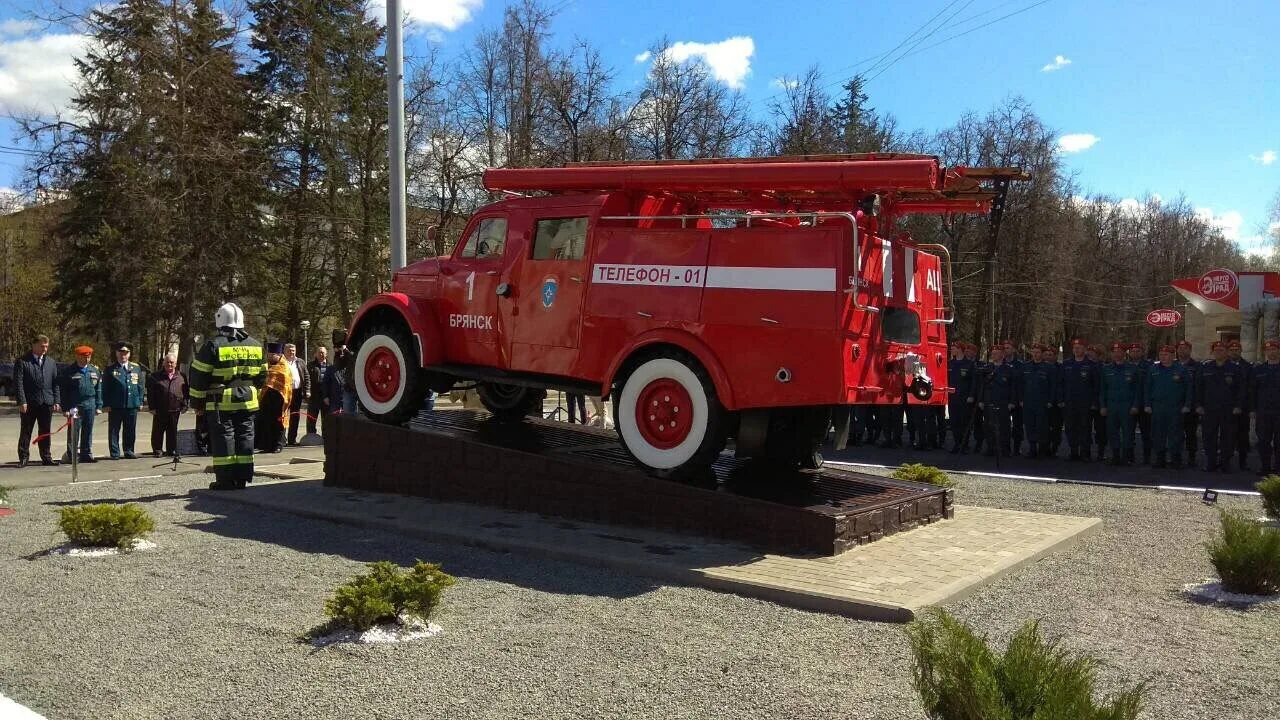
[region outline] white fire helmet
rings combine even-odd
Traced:
[[[228,327],[235,329],[242,329],[244,326],[244,314],[241,308],[236,304],[230,302],[223,305],[215,311],[214,321],[215,327],[220,328]]]

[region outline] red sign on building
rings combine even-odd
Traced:
[[[1200,278],[1198,290],[1200,295],[1209,300],[1221,301],[1231,296],[1236,290],[1238,286],[1238,279],[1235,273],[1230,270],[1218,268],[1207,272]]]
[[[1150,326],[1159,328],[1175,326],[1182,321],[1182,316],[1179,311],[1172,309],[1157,309],[1149,312],[1146,318],[1146,323]]]

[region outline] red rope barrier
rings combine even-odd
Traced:
[[[67,421],[59,428],[48,433],[37,436],[31,443],[33,446],[45,439],[49,438],[67,428],[74,418],[68,417]]]

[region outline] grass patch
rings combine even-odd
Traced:
[[[325,612],[329,619],[326,623],[314,628],[302,637],[307,640],[325,635],[340,629],[348,629],[363,632],[380,624],[399,622],[402,615],[414,616],[426,622],[439,604],[443,591],[456,583],[456,578],[443,572],[438,564],[425,563],[419,560],[411,569],[404,571],[389,561],[370,562],[367,571],[338,587],[326,603]]]
[[[154,522],[150,515],[138,505],[130,503],[124,505],[100,504],[65,507],[60,509],[59,527],[74,544],[92,547],[115,547],[128,551],[134,542],[154,530]]]
[[[0,505],[7,505],[9,500],[9,495],[11,488],[4,485],[0,485]]]
[[[1229,592],[1253,595],[1269,595],[1280,592],[1280,530],[1263,526],[1245,514],[1220,511],[1221,530],[1219,535],[1206,544],[1211,562],[1221,578],[1223,588]]]
[[[943,471],[937,467],[916,463],[914,464],[904,464],[892,472],[892,478],[904,481],[933,485],[945,488],[955,487],[955,482]]]
[[[970,627],[936,607],[927,619],[912,623],[907,630],[915,661],[914,684],[928,717],[934,720],[1130,720],[1138,717],[1147,688],[1144,682],[1097,703],[1094,699],[1096,661],[1088,656],[1062,648],[1058,639],[1042,637],[1037,621],[1029,621],[1017,631],[1002,654],[991,649],[985,637],[977,637]]]
[[[1271,519],[1280,519],[1280,475],[1273,474],[1266,477],[1255,486],[1261,495],[1265,514]]]

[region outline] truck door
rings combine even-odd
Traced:
[[[496,294],[507,256],[508,219],[500,215],[473,217],[462,240],[451,257],[441,262],[441,301],[438,305],[447,358],[452,362],[504,367],[498,308],[499,298]]]
[[[558,215],[533,220],[531,251],[517,259],[510,273],[515,286],[512,330],[512,357],[515,368],[554,374],[569,374],[579,343],[583,303],[588,273],[588,217],[584,215]]]

